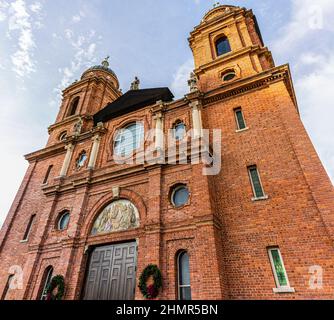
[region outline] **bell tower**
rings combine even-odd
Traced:
[[[264,45],[256,18],[252,11],[244,8],[228,5],[215,5],[215,7],[206,14],[199,25],[192,31],[189,40],[190,46],[193,53],[195,65],[195,72],[199,80],[199,88],[202,92],[206,92],[233,81],[251,76],[274,67],[274,62],[270,51]]]
[[[108,57],[102,61],[101,65],[97,65],[90,68],[83,73],[80,80],[76,81],[63,91],[63,97],[59,112],[55,123],[49,127],[49,136],[48,146],[61,142],[71,135],[77,135],[92,129],[93,125],[93,115],[105,107],[109,103],[113,102],[123,94],[119,88],[119,82],[115,73],[109,67]]]

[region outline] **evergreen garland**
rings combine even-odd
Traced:
[[[159,291],[162,287],[162,275],[160,270],[157,265],[150,264],[145,268],[140,277],[138,286],[145,299],[153,299],[157,297],[159,293]],[[147,282],[148,280],[152,275],[154,280],[154,285],[147,286]]]
[[[60,275],[56,275],[58,276],[53,277],[49,285],[48,286],[46,293],[47,295],[47,299],[45,300],[62,300],[63,296],[64,296],[65,286],[64,277]],[[54,296],[53,292],[57,287],[57,292]]]

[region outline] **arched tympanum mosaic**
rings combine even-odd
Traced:
[[[92,235],[96,235],[115,232],[122,231],[139,227],[139,214],[138,210],[130,201],[126,200],[118,200],[111,203],[105,207],[95,221],[91,233]]]

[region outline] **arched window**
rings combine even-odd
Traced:
[[[5,287],[1,297],[1,300],[6,300],[6,297],[9,290],[12,282],[14,280],[14,276],[13,274],[9,276]]]
[[[68,116],[72,116],[76,114],[78,107],[80,99],[80,97],[76,97],[72,102],[69,110]]]
[[[186,128],[185,124],[181,121],[177,121],[179,122],[176,122],[173,128],[174,132],[174,136],[175,140],[179,141],[184,139],[184,138],[186,134]]]
[[[60,215],[57,226],[60,231],[66,230],[68,226],[70,218],[70,212],[66,211]]]
[[[43,275],[41,285],[41,289],[40,300],[46,300],[47,298],[47,290],[48,286],[50,283],[52,279],[53,272],[53,268],[52,266],[48,266],[45,270]]]
[[[191,292],[190,273],[190,269],[189,256],[187,251],[181,251],[178,255],[177,259],[178,279],[178,299],[181,300],[191,300]]]
[[[229,41],[227,37],[225,36],[223,36],[218,39],[215,44],[216,50],[217,57],[218,56],[220,56],[229,52],[231,52],[231,49]]]
[[[114,153],[118,156],[127,156],[131,155],[133,151],[134,151],[140,147],[144,139],[144,127],[141,122],[133,123],[118,131],[118,133],[116,136],[114,146]]]

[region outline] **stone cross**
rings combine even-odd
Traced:
[[[110,67],[109,66],[109,61],[108,61],[110,57],[111,56],[107,56],[102,62],[101,65],[106,68]]]

